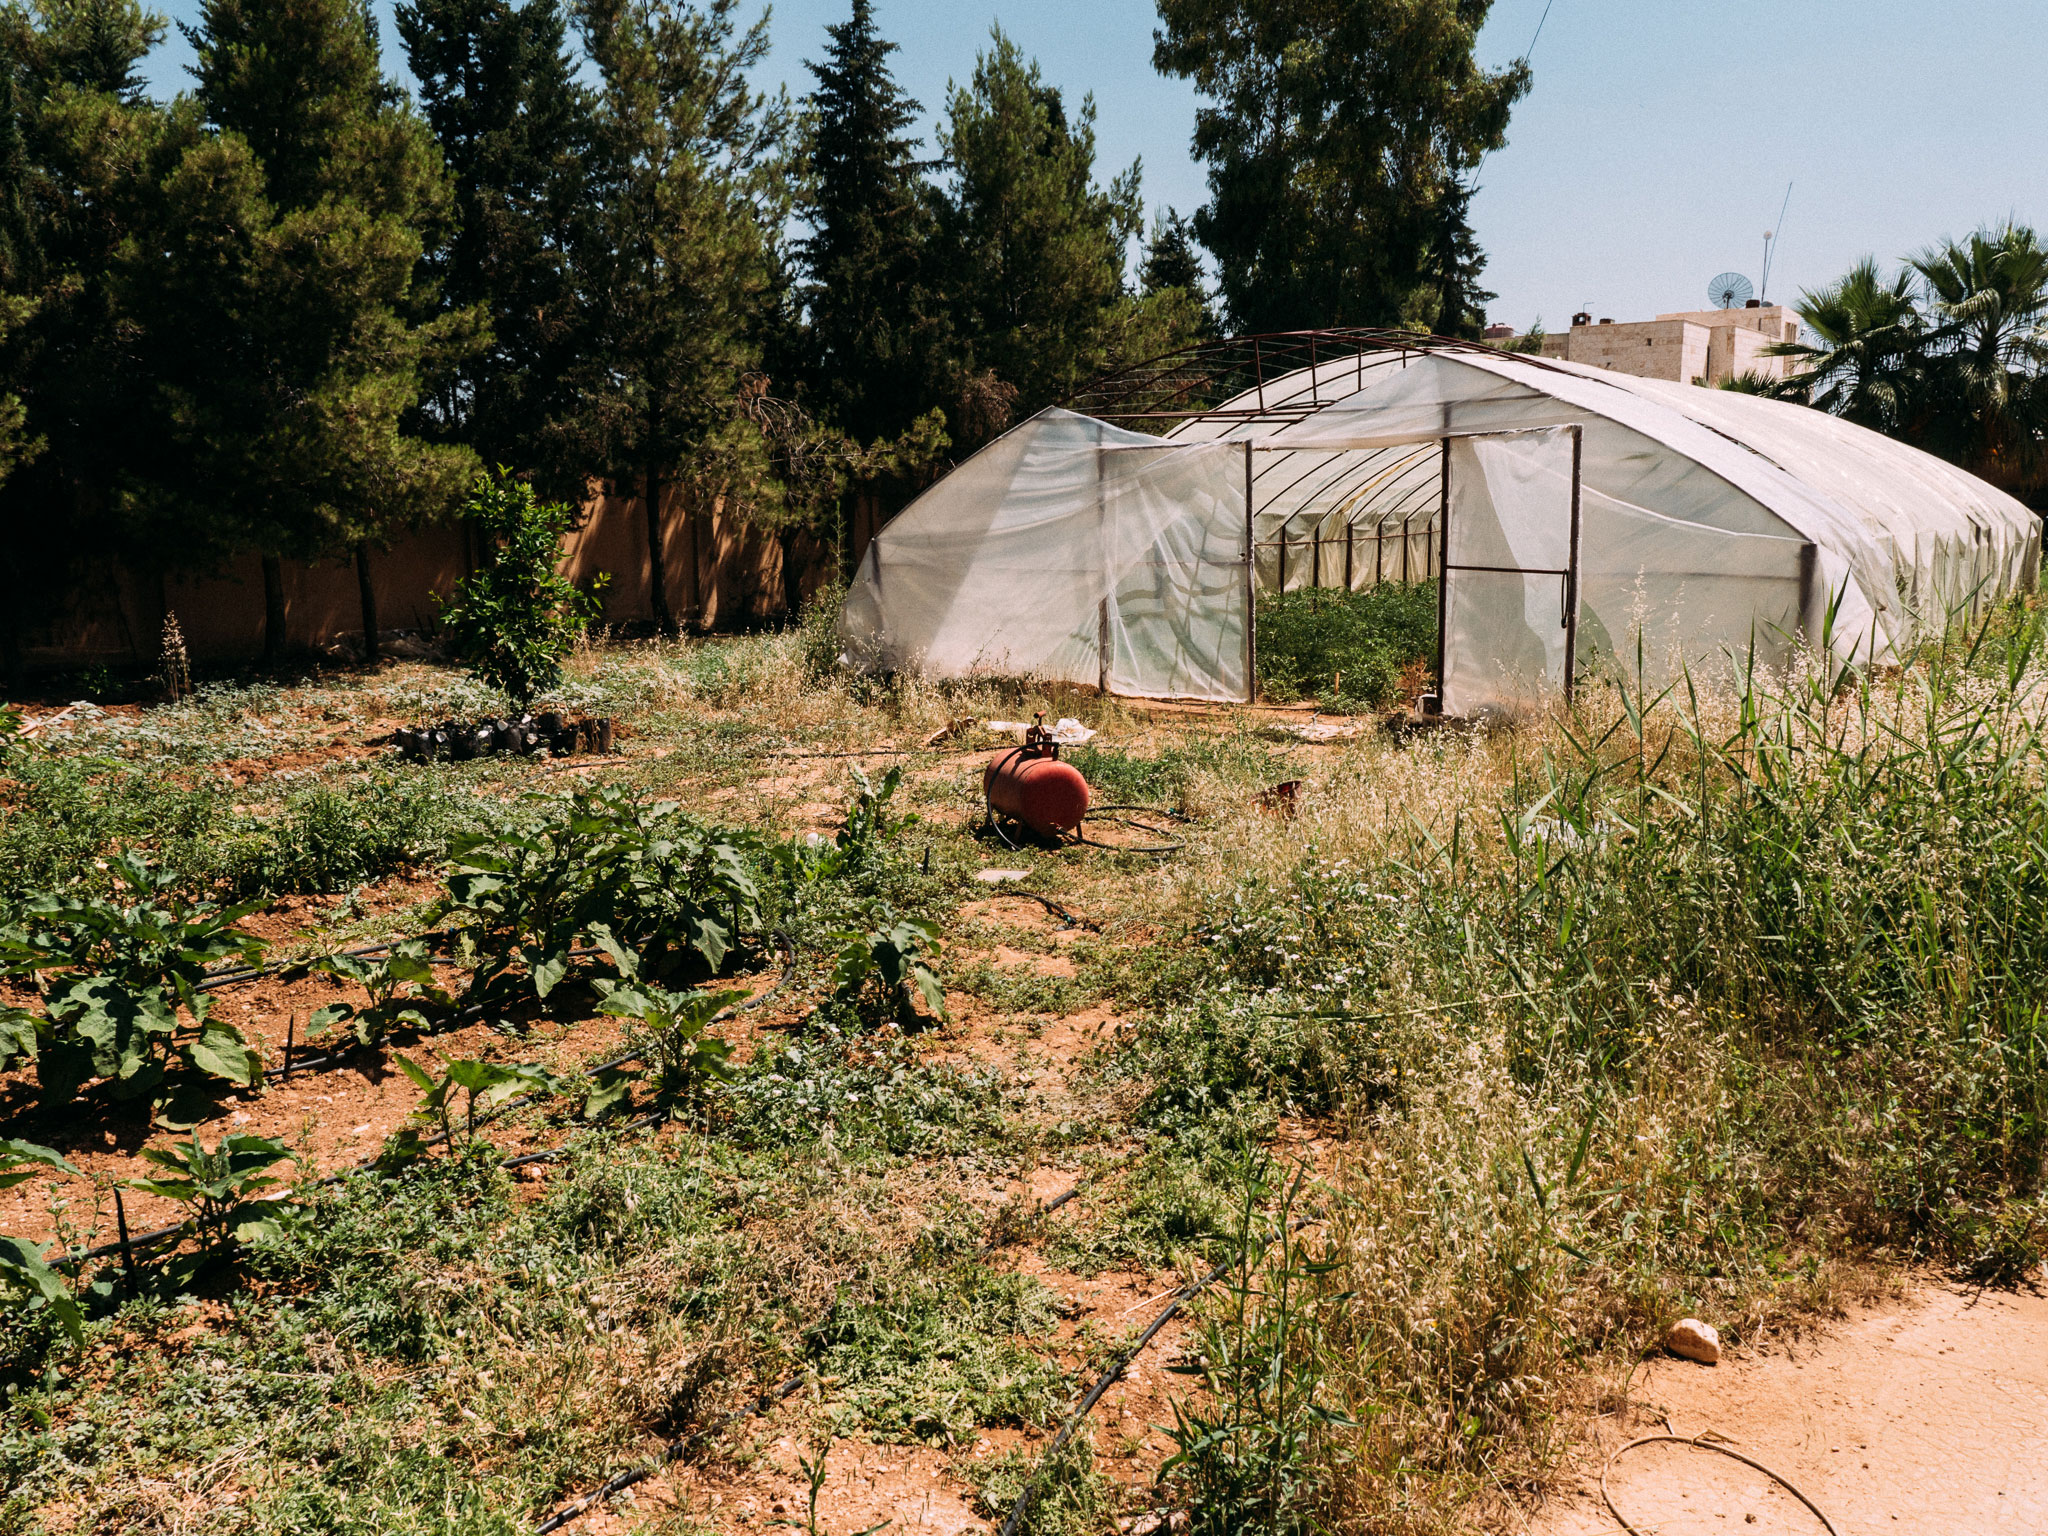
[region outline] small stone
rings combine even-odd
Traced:
[[[998,884],[1026,879],[1029,874],[1028,870],[985,868],[978,871],[975,877],[979,882],[990,884]]]
[[[1679,1320],[1668,1332],[1664,1341],[1665,1347],[1678,1356],[1706,1364],[1717,1364],[1720,1358],[1721,1350],[1717,1331],[1710,1325],[1693,1318]]]

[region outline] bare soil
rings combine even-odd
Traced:
[[[1625,1413],[1594,1420],[1544,1507],[1526,1526],[1536,1536],[1612,1536],[1622,1529],[1600,1499],[1601,1464],[1623,1443],[1649,1434],[1711,1435],[1789,1479],[1827,1516],[1840,1536],[1876,1536],[1885,1531],[1947,1536],[2005,1536],[2048,1531],[2048,1294],[1988,1292],[1922,1281],[1896,1301],[1857,1310],[1837,1325],[1800,1340],[1772,1340],[1728,1353],[1713,1367],[1659,1355],[1635,1372]],[[1620,1513],[1645,1536],[1696,1536],[1700,1533],[1817,1534],[1827,1529],[1805,1506],[1762,1474],[1720,1453],[1663,1442],[1628,1451],[1608,1472],[1608,1489]]]

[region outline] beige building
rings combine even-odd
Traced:
[[[1764,356],[1765,347],[1798,338],[1798,319],[1781,305],[1763,306],[1753,302],[1746,308],[1667,313],[1652,321],[1622,322],[1577,315],[1567,333],[1545,335],[1541,355],[1588,364],[1639,377],[1710,384],[1751,371],[1778,379],[1791,374],[1795,359]]]

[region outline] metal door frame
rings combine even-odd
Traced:
[[[1454,570],[1505,574],[1554,575],[1560,578],[1561,627],[1565,630],[1563,694],[1567,707],[1574,701],[1577,633],[1580,604],[1581,560],[1583,425],[1570,423],[1563,427],[1529,428],[1506,432],[1455,434],[1441,439],[1441,495],[1438,537],[1439,555],[1439,630],[1436,663],[1438,709],[1442,708],[1447,665],[1449,577]],[[1567,564],[1564,569],[1453,564],[1450,559],[1451,468],[1450,451],[1452,437],[1498,437],[1564,430],[1570,434],[1572,447]]]
[[[1444,433],[1438,439],[1442,457],[1439,525],[1437,533],[1439,603],[1436,666],[1438,697],[1441,701],[1448,640],[1448,575],[1453,569],[1533,575],[1557,575],[1562,579],[1561,622],[1566,633],[1563,693],[1568,706],[1575,693],[1576,645],[1580,603],[1582,501],[1583,423],[1565,423],[1546,426]],[[1572,456],[1567,569],[1509,567],[1452,566],[1448,563],[1450,516],[1450,443],[1456,439],[1502,438],[1562,431],[1571,434]],[[1347,449],[1320,442],[1314,448],[1244,441],[1244,587],[1246,600],[1245,657],[1248,703],[1256,702],[1256,498],[1255,453],[1335,453],[1371,450],[1388,444]],[[1407,520],[1403,518],[1403,566],[1408,558]]]

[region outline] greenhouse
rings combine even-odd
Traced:
[[[1200,345],[1102,381],[1071,404],[1033,416],[958,466],[886,526],[866,552],[841,617],[841,636],[854,665],[940,676],[1012,675],[1090,684],[1127,696],[1243,701],[1253,697],[1258,593],[1431,580],[1438,586],[1440,707],[1458,715],[1539,702],[1604,664],[1653,674],[1787,664],[1802,645],[1851,662],[1884,662],[1957,617],[2035,584],[2040,554],[2040,519],[2017,501],[1945,461],[1813,409],[1738,393],[1645,379],[1457,342],[1373,332],[1314,332]]]

